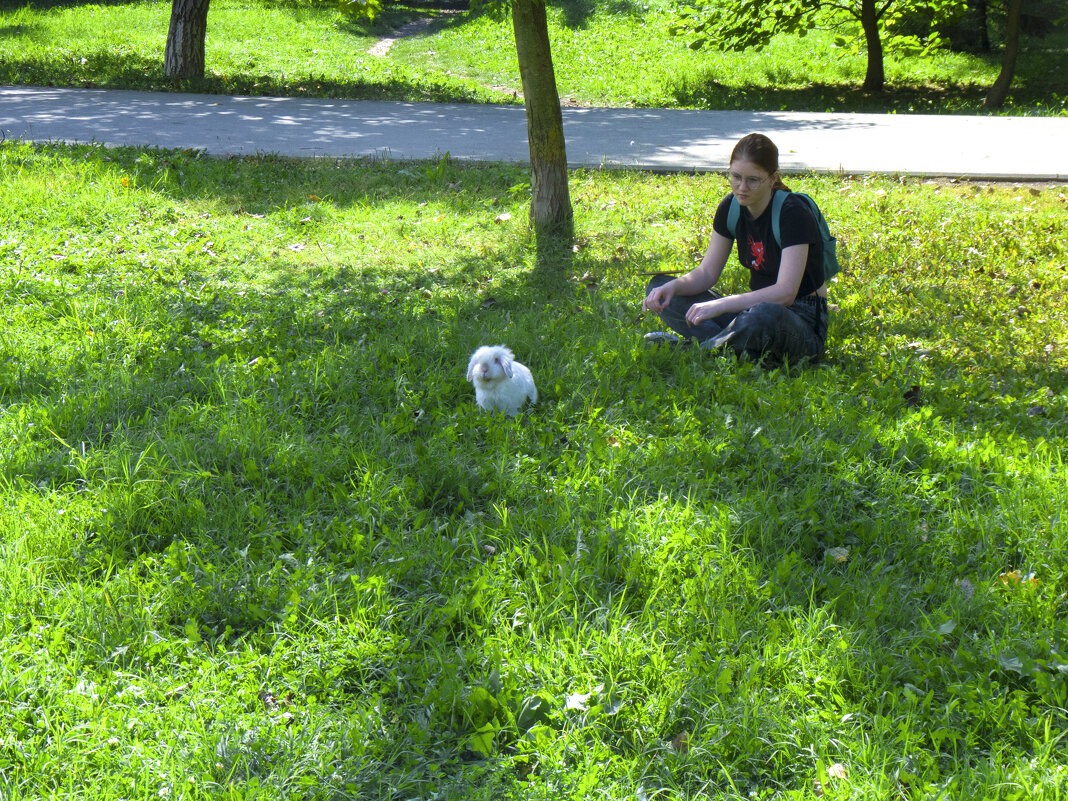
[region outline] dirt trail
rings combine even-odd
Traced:
[[[386,56],[394,44],[399,40],[421,34],[431,27],[438,20],[427,17],[417,19],[407,23],[395,30],[391,36],[381,38],[367,51],[370,55],[382,57]],[[502,95],[510,95],[513,100],[523,100],[523,93],[518,89],[513,87],[498,85],[483,85],[483,88]],[[574,100],[571,96],[561,96],[560,101],[562,107],[577,107],[582,105]],[[460,13],[454,11],[444,13]]]
[[[434,18],[420,18],[407,23],[396,30],[392,36],[380,38],[368,51],[369,55],[380,56],[385,56],[397,40],[417,35],[423,32],[433,24]]]

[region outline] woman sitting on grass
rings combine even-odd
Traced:
[[[773,235],[771,205],[775,190],[791,191],[782,183],[778,171],[778,149],[768,137],[754,133],[743,137],[732,151],[729,169],[730,192],[719,204],[714,215],[711,241],[700,265],[680,277],[658,274],[649,283],[642,309],[654,311],[676,334],[657,332],[645,335],[648,342],[657,343],[697,340],[703,348],[723,350],[773,363],[820,359],[824,350],[828,324],[827,288],[823,281],[823,241],[815,217],[805,199],[788,194],[782,204],[780,219],[781,248]],[[739,260],[750,271],[749,292],[724,296],[712,290],[721,276],[736,238]],[[734,234],[727,225],[732,196],[741,208]]]

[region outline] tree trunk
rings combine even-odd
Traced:
[[[207,17],[210,0],[172,0],[172,10],[165,52],[164,73],[167,77],[200,79],[204,78],[205,60],[205,46]]]
[[[1004,49],[1001,70],[998,77],[985,98],[984,107],[992,109],[999,108],[1006,99],[1013,79],[1019,47],[1020,19],[1023,0],[1010,0],[1006,25]]]
[[[867,61],[865,80],[862,87],[865,91],[876,92],[883,92],[885,81],[883,50],[879,28],[879,15],[876,8],[876,0],[862,0],[861,7],[861,22],[866,41]]]
[[[989,33],[989,5],[988,0],[976,0],[976,8],[978,17],[979,39],[978,45],[981,53],[989,53],[991,49],[991,45]]]
[[[545,4],[543,0],[512,0],[513,27],[525,103],[531,171],[532,196],[529,219],[536,230],[546,232],[559,232],[570,236],[573,214],[569,193],[565,144],[559,98],[551,55]]]

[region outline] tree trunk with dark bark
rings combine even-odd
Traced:
[[[1002,105],[1007,97],[1013,79],[1019,48],[1020,20],[1023,0],[1010,0],[1007,17],[1002,65],[999,75],[990,89],[984,101],[984,106],[991,109],[998,108]]]
[[[573,213],[569,192],[566,153],[559,97],[551,55],[545,4],[543,0],[512,0],[513,27],[526,110],[531,171],[532,197],[530,211],[530,222],[537,231],[571,236]]]
[[[204,77],[205,63],[205,46],[207,17],[210,0],[172,0],[172,10],[165,52],[164,73],[167,77],[200,79]]]
[[[989,33],[989,4],[988,0],[976,0],[975,6],[978,18],[979,48],[981,53],[989,53],[991,49],[991,45]]]
[[[876,7],[876,0],[862,0],[861,7],[861,23],[865,38],[867,54],[867,60],[865,80],[862,87],[865,91],[882,92],[885,84],[883,49],[879,28],[879,14]]]

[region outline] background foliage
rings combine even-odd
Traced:
[[[39,4],[9,1],[0,4],[0,82],[260,94],[470,102],[519,102],[520,82],[510,23],[485,14],[465,15],[451,8],[386,4],[374,22],[356,19],[328,3],[303,4],[250,0],[213,0],[208,20],[207,75],[203,82],[177,84],[161,74],[169,11],[168,2],[85,4]],[[838,38],[856,39],[848,27],[813,31],[807,37],[777,36],[762,53],[692,52],[685,38],[669,34],[678,21],[674,4],[567,0],[548,8],[555,69],[564,101],[584,105],[719,108],[754,110],[879,111],[974,114],[998,72],[998,55],[942,50],[925,55],[891,50],[885,63],[889,90],[882,97],[859,91],[866,67],[862,51],[835,43]],[[1025,41],[1014,90],[1004,114],[1066,114],[1064,33],[1056,31]],[[433,21],[416,35],[396,41],[383,57],[368,53],[381,39],[416,18]]]

